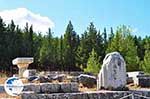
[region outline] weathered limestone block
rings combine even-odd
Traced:
[[[95,85],[96,85],[96,77],[94,76],[89,75],[85,74],[82,74],[78,76],[78,82],[83,84],[83,86],[91,88],[92,87]]]
[[[23,91],[33,91],[35,93],[40,93],[41,92],[40,87],[40,85],[38,84],[31,83],[29,84],[25,84],[24,87]]]
[[[78,86],[79,88],[78,83],[61,83],[60,86],[61,84],[59,92],[70,93],[74,92],[78,92]]]
[[[69,84],[72,85],[69,87],[71,87],[70,91],[71,89],[71,92],[78,92],[79,91],[78,88],[79,88],[78,83],[73,82]]]
[[[63,84],[62,82],[61,87],[61,91],[64,92],[71,92],[71,84]]]
[[[141,87],[150,87],[150,75],[141,75],[137,76],[137,85]]]
[[[36,70],[34,69],[28,69],[23,72],[23,77],[27,78],[30,77],[36,76]]]
[[[41,89],[41,93],[54,93],[59,92],[60,88],[61,85],[59,84],[45,83],[44,83],[40,85]]]
[[[126,84],[126,66],[125,62],[123,58],[120,54],[121,53],[115,52],[114,52],[107,54],[104,59],[102,67],[98,75],[97,85],[97,89],[101,89],[102,88],[106,89],[110,89],[114,90],[112,89],[124,88]]]
[[[27,69],[29,65],[29,64],[33,63],[33,58],[26,58],[28,57],[24,58],[26,57],[20,57],[22,58],[17,58],[12,61],[13,65],[17,65],[19,69],[19,77],[23,77],[23,73],[24,73],[26,69],[27,71]]]
[[[22,94],[22,95],[21,99],[54,99],[52,98],[47,98],[45,94]]]

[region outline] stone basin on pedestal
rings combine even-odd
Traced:
[[[23,74],[26,69],[27,71],[27,69],[29,65],[29,64],[33,63],[33,58],[31,57],[19,57],[21,58],[17,58],[12,61],[13,65],[17,65],[19,69],[19,77],[23,77]]]

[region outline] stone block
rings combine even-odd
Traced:
[[[150,87],[150,75],[140,75],[138,76],[137,77],[137,82],[138,86],[143,87]]]
[[[23,91],[33,91],[35,93],[40,93],[41,92],[40,85],[38,84],[31,83],[29,84],[25,84],[24,87]]]
[[[26,78],[36,76],[36,70],[34,69],[28,69],[24,71],[23,76],[24,77]]]
[[[125,87],[126,83],[126,64],[123,58],[120,54],[121,53],[115,52],[114,52],[107,54],[104,59],[102,67],[98,75],[97,86],[97,88],[98,90],[103,88],[106,89],[114,89],[112,90],[116,89],[115,90],[122,87]]]
[[[71,87],[70,91],[71,89],[71,92],[78,92],[80,90],[78,89],[79,87],[78,83],[74,83],[76,82],[72,83],[69,84],[71,84],[70,88]]]
[[[62,85],[58,84],[46,83],[44,83],[40,85],[41,91],[41,93],[58,93],[60,90],[60,86]]]
[[[21,97],[21,99],[42,99],[46,99],[46,97],[44,94],[42,98],[41,95],[37,94],[22,94]],[[44,97],[45,97],[45,98],[44,98]]]
[[[66,84],[62,83],[61,86],[61,91],[64,92],[71,92],[71,84]]]
[[[96,77],[94,76],[89,75],[85,74],[82,74],[78,76],[78,82],[84,84],[82,85],[89,88],[94,87],[95,84],[96,86]]]

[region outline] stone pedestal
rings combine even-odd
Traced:
[[[112,52],[114,53],[110,53],[106,55],[103,61],[103,64],[101,69],[98,75],[97,88],[98,89],[104,88],[105,89],[118,90],[119,88],[119,90],[125,87],[126,83],[126,65],[124,60],[122,56],[117,52]]]
[[[23,58],[17,58],[12,61],[13,65],[17,65],[19,69],[19,77],[23,77],[23,74],[26,69],[27,71],[27,69],[29,65],[29,64],[33,63],[33,58],[25,58],[21,57]]]

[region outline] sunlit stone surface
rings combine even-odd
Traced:
[[[105,89],[114,89],[121,88],[125,87],[126,83],[126,66],[125,62],[123,58],[120,54],[121,53],[115,52],[114,52],[107,54],[104,59],[102,67],[98,75],[97,88],[98,89],[104,88]]]

